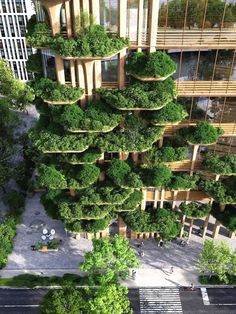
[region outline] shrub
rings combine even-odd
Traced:
[[[132,212],[121,214],[125,222],[133,231],[140,232],[158,232],[163,239],[169,239],[175,237],[179,231],[179,227],[176,221],[176,217],[175,213],[167,209],[163,208],[154,209],[150,212],[145,211],[138,209]]]
[[[45,100],[52,101],[74,101],[78,99],[82,96],[83,92],[83,89],[77,87],[73,87],[50,80],[52,79],[46,78],[41,78],[32,82],[31,85],[33,88],[37,97],[40,97]]]
[[[105,104],[99,101],[91,101],[85,110],[81,109],[77,104],[70,105],[63,108],[62,109],[57,107],[53,111],[53,115],[54,119],[67,129],[71,131],[82,130],[106,132],[111,129],[116,127],[120,123],[121,119],[121,115],[117,113],[113,113]]]
[[[85,165],[81,165],[80,170],[76,176],[76,178],[81,186],[85,187],[93,183],[97,180],[100,173],[100,169],[94,165],[86,164]]]
[[[22,214],[23,210],[24,210],[25,200],[24,196],[23,194],[18,192],[15,190],[11,190],[11,191],[5,194],[2,198],[3,203],[7,206],[8,206],[10,210],[10,214],[17,217]]]
[[[181,202],[180,209],[182,210],[183,214],[187,216],[187,217],[194,218],[202,218],[206,216],[209,212],[211,208],[212,207],[208,204],[201,204],[192,202],[188,204],[182,203]]]
[[[224,131],[220,128],[216,128],[212,126],[209,122],[205,121],[200,121],[196,126],[192,126],[185,128],[183,128],[177,131],[177,135],[181,137],[185,140],[193,144],[211,144],[216,142],[220,136],[224,134]]]
[[[202,163],[203,167],[208,170],[216,174],[227,175],[236,173],[236,156],[232,154],[229,154],[222,156],[212,153],[207,153]]]
[[[169,102],[166,106],[158,111],[155,111],[150,114],[150,118],[152,123],[155,124],[164,125],[170,123],[174,123],[182,121],[188,114],[187,113],[184,109],[182,105],[177,103],[171,102]]]
[[[175,148],[170,146],[166,147],[163,147],[159,149],[153,147],[153,148],[145,153],[144,161],[149,167],[154,166],[155,166],[161,163],[179,161],[184,160],[187,156],[188,152],[188,148],[186,147],[179,147]]]
[[[28,60],[26,62],[26,66],[27,70],[35,73],[39,73],[39,74],[43,72],[42,57],[40,52],[37,52],[37,53],[29,55]]]
[[[172,174],[171,169],[163,165],[157,165],[152,168],[146,169],[141,170],[141,176],[144,183],[144,186],[149,187],[163,187],[167,186],[170,182]]]
[[[181,190],[196,189],[198,181],[199,181],[199,177],[200,176],[196,175],[191,176],[186,173],[182,173],[180,174],[176,174],[172,176],[172,179],[168,187],[171,190]]]
[[[107,103],[116,108],[121,109],[130,109],[134,108],[149,109],[157,109],[164,106],[173,99],[176,95],[176,89],[174,81],[170,77],[164,81],[160,82],[144,83],[137,82],[121,90],[119,89],[112,89],[112,90],[101,88],[96,90]]]
[[[169,56],[169,55],[163,52],[159,51],[151,53],[147,55],[141,52],[135,52],[129,55],[128,60],[126,67],[127,71],[142,77],[164,77],[169,75],[176,71],[176,64]]]
[[[121,212],[132,211],[136,209],[141,203],[143,198],[143,193],[140,191],[133,191],[129,196],[123,203],[124,204],[115,207],[115,212]]]
[[[101,157],[101,153],[98,149],[92,148],[90,148],[84,152],[77,154],[60,154],[57,159],[58,161],[63,162],[74,164],[93,163],[94,163]]]
[[[57,170],[56,170],[55,166],[49,166],[42,164],[38,166],[38,174],[39,176],[37,180],[39,186],[51,189],[63,189],[67,188],[67,182],[65,177],[64,174]]]
[[[211,214],[214,217],[219,221],[228,229],[233,232],[235,232],[236,230],[236,206],[234,205],[229,204],[225,205],[225,207],[224,211],[221,211],[220,204],[214,202],[212,207]]]

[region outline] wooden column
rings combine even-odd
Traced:
[[[77,30],[78,26],[78,22],[80,14],[80,9],[81,11],[80,5],[80,1],[76,0],[73,0],[72,11],[74,24],[73,22],[73,29],[74,33],[76,33],[78,29]]]
[[[92,98],[93,82],[93,76],[94,60],[83,60],[84,77],[85,81],[85,86],[86,92],[88,99],[90,99]]]
[[[137,152],[133,152],[132,154],[131,152],[132,159],[135,165],[136,164],[138,163],[139,156],[139,153]]]
[[[162,136],[161,136],[158,143],[158,147],[161,148],[162,148],[163,144],[164,137]]]
[[[74,196],[73,197],[76,195],[75,190],[76,189],[70,189],[69,188],[70,196]]]
[[[119,216],[118,219],[118,234],[126,238],[127,226],[123,220],[122,217]]]
[[[143,14],[144,14],[143,10],[144,0],[138,0],[138,17],[137,34],[137,41],[138,49],[139,53],[142,49],[141,50],[142,40],[143,23]]]
[[[154,196],[154,207],[157,208],[159,194],[159,190],[157,189],[155,189]]]
[[[191,161],[190,174],[192,177],[193,173],[194,167],[197,156],[198,151],[199,147],[199,144],[195,145],[193,147],[193,152]]]
[[[93,16],[94,20],[95,20],[95,24],[100,24],[100,5],[99,0],[92,0],[90,3],[91,6],[90,11]]]
[[[118,55],[118,87],[121,89],[125,87],[125,69],[126,53],[126,49],[123,49]]]
[[[142,189],[143,195],[143,199],[141,203],[141,209],[144,210],[145,210],[146,206],[146,200],[147,190],[146,189]]]
[[[75,68],[75,62],[74,60],[70,60],[70,67],[71,83],[72,87],[76,87],[76,83]]]
[[[163,187],[161,191],[160,203],[160,207],[161,209],[164,205],[165,191],[165,190]]]
[[[190,239],[192,232],[194,219],[191,218],[190,220],[189,231],[188,239]]]
[[[41,0],[41,2],[43,6],[47,11],[49,16],[52,33],[54,35],[58,33],[60,33],[61,29],[60,20],[60,13],[63,2],[60,0],[50,0],[52,1],[45,0]]]
[[[148,29],[149,33],[149,52],[155,52],[156,50],[157,33],[158,23],[159,2],[160,1],[154,0],[149,0],[149,25]]]
[[[119,18],[118,27],[118,33],[120,37],[126,37],[126,33],[127,13],[127,0],[119,0],[118,3],[118,14]],[[118,87],[120,88],[124,88],[125,84],[125,65],[126,53],[126,49],[123,49],[118,55]]]
[[[203,228],[202,238],[205,238],[208,226],[210,215],[209,213],[205,219],[204,223]]]
[[[229,231],[229,238],[234,239],[235,235],[235,233],[231,231]]]
[[[221,227],[221,223],[216,219],[213,231],[212,238],[215,239],[216,239],[219,233],[220,227]]]
[[[67,35],[69,39],[72,35],[72,26],[71,22],[70,9],[70,1],[66,0],[68,1],[65,1],[65,7],[66,23]]]
[[[64,64],[63,60],[60,56],[56,55],[55,56],[55,63],[57,78],[58,82],[62,84],[65,84],[65,79]]]
[[[180,233],[180,239],[182,237],[184,232],[184,228],[186,217],[187,216],[183,215],[181,221],[182,225]]]
[[[98,60],[94,62],[94,83],[93,81],[94,88],[100,88],[102,84],[102,70],[101,61]]]
[[[173,192],[173,196],[172,209],[174,210],[176,206],[176,200],[178,192],[179,191],[175,190]]]

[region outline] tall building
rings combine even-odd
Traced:
[[[188,114],[180,121],[166,121],[163,131],[155,141],[151,141],[150,147],[144,149],[130,150],[121,146],[117,148],[111,149],[111,138],[101,131],[92,142],[86,145],[84,150],[91,146],[98,146],[101,151],[101,157],[95,162],[106,165],[115,158],[122,160],[131,159],[136,166],[142,163],[148,150],[153,149],[160,150],[164,147],[175,147],[176,143],[174,136],[177,130],[187,127],[195,127],[199,121],[209,122],[211,126],[223,128],[224,134],[211,143],[198,141],[192,142],[188,140],[186,146],[189,152],[184,159],[176,160],[166,163],[171,169],[174,175],[179,176],[186,174],[192,177],[203,170],[202,160],[206,151],[216,153],[220,156],[227,153],[235,154],[236,150],[235,138],[236,134],[236,60],[235,56],[236,38],[236,1],[206,0],[188,0],[184,1],[168,0],[92,0],[73,0],[69,1],[57,0],[43,0],[37,2],[44,14],[38,15],[38,21],[44,19],[50,30],[49,36],[62,35],[61,42],[70,42],[71,46],[63,44],[58,48],[50,49],[50,44],[43,45],[39,48],[48,55],[46,64],[48,77],[68,86],[84,88],[85,93],[77,103],[83,108],[87,108],[87,102],[95,97],[93,90],[102,87],[106,89],[118,89],[122,90],[133,84],[129,74],[125,70],[127,55],[136,51],[149,54],[158,51],[165,51],[177,65],[177,70],[173,75],[177,92],[176,102],[182,103]],[[81,11],[91,14],[95,23],[103,25],[108,33],[116,34],[122,37],[128,37],[130,41],[129,47],[118,51],[111,56],[104,57],[94,56],[76,56],[76,52],[72,48],[72,41],[78,34],[78,21]],[[211,192],[203,188],[196,187],[192,189],[188,187],[171,188],[164,185],[159,187],[143,183],[141,189],[143,197],[141,204],[141,209],[160,208],[168,204],[174,209],[179,202],[210,202],[214,199],[218,201]],[[120,113],[143,118],[148,120],[149,115],[142,106],[123,108],[120,103],[113,104],[113,110]],[[203,173],[205,180],[219,180],[219,173],[212,171]],[[64,101],[43,99],[51,105],[68,104],[72,101]],[[70,188],[71,196],[78,200],[81,195],[74,191],[77,189]],[[101,98],[111,105],[106,93],[103,92]],[[147,136],[148,132],[140,130],[140,138]],[[108,144],[104,145],[97,139],[100,135]],[[204,225],[203,235],[205,235],[208,219],[208,215]],[[121,122],[119,132],[124,132],[125,127]],[[72,159],[68,158],[68,150],[63,150],[72,165]],[[214,234],[216,236],[219,224],[216,223]],[[136,75],[141,84],[148,84],[141,79]],[[124,226],[119,216],[120,227]],[[90,131],[78,130],[84,134]],[[51,149],[44,149],[49,155]],[[146,137],[146,146],[150,139]],[[105,178],[100,174],[100,181]],[[73,153],[73,149],[69,149],[69,153]],[[74,52],[68,54],[69,49]],[[188,129],[194,133],[195,129]],[[134,135],[133,140],[138,140]]]
[[[32,48],[26,46],[25,36],[26,32],[26,27],[28,19],[34,14],[34,8],[31,0],[1,0],[0,5],[0,57],[4,59],[8,60],[11,67],[14,72],[16,77],[23,81],[27,81],[29,77],[26,68],[26,62],[30,54],[32,54]]]

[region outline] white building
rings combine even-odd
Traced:
[[[0,57],[4,59],[8,60],[14,72],[16,77],[23,81],[28,81],[28,75],[25,64],[28,58],[28,55],[32,54],[32,48],[27,48],[25,38],[27,20],[34,14],[34,8],[31,0],[1,0],[0,3]]]

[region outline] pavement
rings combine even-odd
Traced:
[[[135,314],[217,314],[236,314],[236,288],[205,288],[208,302],[203,300],[203,294],[201,288],[195,288],[194,291],[189,290],[182,287],[178,288],[174,287],[159,287],[145,288],[142,287],[138,288],[130,288],[128,296]],[[38,313],[41,300],[48,290],[44,288],[34,289],[12,289],[0,288],[0,314],[34,314]]]

